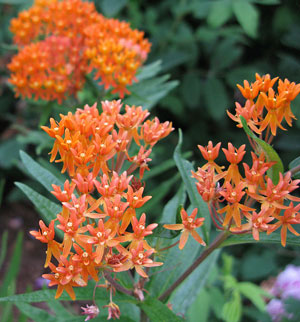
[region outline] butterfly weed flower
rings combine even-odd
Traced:
[[[143,267],[153,267],[163,265],[152,258],[157,251],[148,243],[147,238],[158,225],[154,223],[146,224],[146,214],[139,215],[136,211],[152,198],[144,194],[145,187],[142,181],[144,171],[148,168],[149,158],[154,141],[144,132],[144,125],[150,112],[139,107],[125,106],[125,112],[122,111],[122,101],[102,102],[103,110],[100,114],[96,104],[77,109],[74,113],[70,112],[66,115],[60,115],[60,120],[51,119],[49,127],[43,125],[42,129],[54,140],[54,146],[50,153],[50,161],[62,163],[62,172],[66,172],[69,177],[65,182],[63,186],[53,185],[53,195],[62,203],[62,210],[56,217],[57,229],[63,232],[64,237],[61,243],[55,242],[51,235],[48,239],[43,239],[44,231],[48,233],[43,225],[40,233],[33,233],[43,242],[48,243],[47,264],[52,272],[44,275],[49,280],[51,285],[57,285],[57,299],[65,290],[74,300],[75,296],[74,287],[82,287],[86,285],[90,277],[97,281],[100,277],[100,271],[106,273],[125,271],[134,268],[141,277],[148,277]],[[173,130],[170,122],[160,123],[158,119],[154,119],[151,128],[151,136],[157,141],[164,138]],[[53,254],[58,263],[54,265],[51,260]],[[135,170],[141,174],[134,175]],[[52,244],[57,246],[53,251]]]
[[[128,92],[127,86],[137,81],[136,74],[138,69],[146,59],[151,47],[143,32],[131,29],[130,24],[113,19],[108,19],[96,11],[94,4],[91,2],[79,0],[44,1],[36,0],[33,7],[20,13],[17,18],[12,19],[10,29],[14,36],[13,39],[20,49],[19,53],[14,57],[8,67],[11,72],[10,83],[15,86],[17,96],[51,101],[56,100],[60,103],[70,96],[76,96],[77,92],[82,89],[85,83],[87,74],[94,71],[95,79],[104,85],[105,90],[112,89],[112,93],[118,93],[121,98]]]
[[[188,215],[186,211],[182,208],[180,212],[181,217],[182,221],[182,224],[170,224],[164,225],[164,228],[172,230],[181,230],[181,235],[179,245],[179,249],[183,249],[188,239],[189,235],[190,235],[199,243],[203,246],[206,246],[206,244],[197,232],[196,229],[197,228],[201,227],[203,224],[205,219],[203,217],[197,218],[196,217],[198,210],[196,207],[192,212],[190,216]]]

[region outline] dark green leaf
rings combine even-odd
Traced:
[[[34,321],[39,322],[82,322],[83,317],[79,317],[64,315],[66,316],[60,316],[58,315],[54,316],[50,314],[46,311],[42,309],[33,306],[27,303],[23,302],[16,302],[15,304],[21,312],[30,318]]]
[[[233,10],[236,17],[239,23],[242,27],[247,35],[251,37],[256,38],[257,36],[257,32],[259,20],[259,12],[255,6],[248,1],[242,0],[237,0],[233,2]]]
[[[0,297],[0,302],[21,302],[32,303],[45,302],[55,299],[56,289],[49,289],[45,290],[41,290],[28,293],[21,294],[4,297]],[[76,295],[76,300],[92,300],[95,286],[95,283],[92,281],[90,281],[87,287],[73,287]],[[123,294],[117,293],[114,297],[115,300],[120,302],[137,303],[137,300],[133,297]],[[95,293],[95,299],[99,300],[108,301],[109,297],[105,289],[96,288]],[[58,300],[61,301],[71,301],[71,299],[67,293],[65,291]]]
[[[212,118],[219,121],[225,117],[226,113],[226,109],[228,108],[229,104],[229,99],[224,84],[218,79],[214,77],[211,77],[206,80],[204,88],[205,92],[205,97],[204,95],[206,106],[206,108],[208,112],[211,116]]]
[[[223,69],[229,68],[235,61],[239,59],[242,54],[242,49],[237,44],[234,38],[229,37],[219,42],[212,55],[211,62],[212,69],[219,71]],[[217,90],[216,93],[218,94]]]
[[[11,138],[13,139],[8,139],[4,141],[0,142],[0,166],[4,168],[8,168],[12,166],[17,159],[18,161],[19,150],[23,148],[24,146],[22,143],[18,142],[16,138]]]
[[[5,230],[2,235],[1,241],[0,258],[0,270],[1,268],[3,263],[6,256],[7,251],[8,237],[8,232],[9,231]]]
[[[202,262],[186,280],[182,282],[180,286],[173,292],[169,301],[172,303],[175,312],[180,312],[185,314],[188,309],[193,301],[195,300],[205,284],[208,277],[216,263],[218,257],[220,252],[216,251],[208,257],[204,262]],[[184,248],[183,252],[186,250]]]
[[[177,237],[180,233],[180,231],[176,231],[167,229],[163,227],[164,224],[168,224],[166,223],[159,223],[158,225],[153,232],[154,233],[150,236],[153,237],[157,237],[162,238],[173,239]]]
[[[182,140],[182,133],[179,129],[179,140],[176,148],[174,152],[174,159],[179,170],[181,176],[186,187],[187,192],[190,200],[193,207],[198,207],[198,217],[204,217],[205,219],[204,225],[201,227],[203,232],[205,241],[208,242],[210,225],[210,216],[209,211],[207,205],[199,194],[196,187],[196,180],[191,177],[191,171],[194,171],[192,164],[188,161],[182,158],[181,152]]]
[[[166,304],[164,304],[155,298],[151,297],[147,297],[145,301],[139,303],[139,305],[144,312],[145,312],[150,319],[150,320],[154,322],[158,321],[163,322],[176,322],[183,321],[183,319],[179,317],[173,312],[168,308]]]
[[[232,6],[231,1],[225,0],[222,0],[218,1],[214,1],[211,6],[207,19],[207,22],[211,27],[216,28],[220,27],[224,24],[231,18],[232,14]]]
[[[26,152],[22,151],[20,151],[20,156],[23,164],[28,171],[32,176],[35,179],[43,185],[49,192],[53,191],[52,184],[59,185],[57,186],[62,186],[64,182],[62,182],[56,178],[53,174],[46,169],[44,168],[31,158]]]
[[[40,214],[47,224],[49,224],[51,220],[56,219],[56,215],[61,212],[61,206],[51,201],[38,193],[29,187],[21,183],[17,182],[16,181],[15,185],[24,192],[24,193],[30,200],[35,206],[37,210]],[[56,234],[61,238],[63,238],[63,233],[60,229],[55,229]]]
[[[3,195],[5,183],[5,178],[1,178],[3,179],[0,179],[0,207],[1,207]],[[174,164],[175,166],[175,163]]]
[[[149,109],[154,106],[157,102],[165,96],[173,89],[178,85],[178,81],[168,81],[170,75],[165,75],[159,77],[148,79],[134,84],[128,88],[131,93],[131,95],[124,100],[125,104],[134,105],[142,105],[145,109]]]
[[[2,279],[2,284],[0,288],[0,296],[3,296],[7,294],[7,290],[8,290],[11,283],[15,281],[19,272],[20,268],[22,249],[23,237],[23,233],[24,232],[20,231],[17,236],[12,256],[9,262],[9,265],[6,271],[6,273],[3,280]]]
[[[146,79],[149,79],[157,75],[161,70],[161,61],[159,60],[150,64],[140,67],[138,71],[137,78],[140,81],[142,81]]]
[[[269,162],[270,161],[275,161],[276,163],[268,170],[268,174],[269,176],[272,180],[274,184],[277,184],[279,180],[279,173],[283,173],[284,169],[283,164],[279,156],[275,150],[273,149],[271,145],[260,139],[248,128],[246,120],[241,116],[240,117],[243,126],[243,128],[247,135],[251,137],[258,145],[264,152],[265,155]]]
[[[201,94],[201,81],[199,75],[196,74],[198,73],[190,72],[184,75],[182,84],[180,88],[184,100],[187,106],[191,107],[189,108],[194,108],[199,107],[200,98]]]
[[[272,233],[272,234],[268,235],[265,233],[260,234],[260,238],[259,242],[253,239],[253,237],[251,234],[237,235],[233,235],[223,242],[220,247],[222,247],[241,244],[248,243],[270,243],[281,244],[281,238],[280,233],[276,232]],[[300,237],[298,237],[294,235],[288,233],[286,244],[292,246],[300,246]]]
[[[127,4],[127,0],[100,0],[99,3],[100,7],[102,10],[104,15],[107,16],[112,17],[119,13],[126,5]]]

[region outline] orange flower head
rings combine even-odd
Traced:
[[[15,86],[16,95],[31,98],[49,100],[56,100],[60,103],[68,96],[76,94],[78,90],[83,87],[85,80],[85,62],[78,56],[74,56],[73,51],[79,45],[67,37],[57,36],[51,36],[40,42],[30,44],[21,49],[19,53],[13,57],[12,62],[7,66],[11,72],[10,83]]]
[[[130,93],[126,87],[136,80],[135,76],[138,69],[146,59],[150,49],[150,43],[144,37],[144,33],[131,29],[129,24],[125,22],[121,22],[115,19],[105,19],[100,19],[97,23],[90,25],[85,29],[86,43],[86,47],[85,56],[88,60],[90,65],[90,70],[96,70],[95,79],[101,79],[100,84],[103,84],[105,89],[112,87],[114,93],[118,93],[122,99],[125,93]]]

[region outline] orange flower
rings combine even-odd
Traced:
[[[245,144],[239,147],[238,149],[234,147],[231,143],[228,143],[228,151],[224,148],[222,148],[223,151],[226,157],[227,161],[231,163],[226,173],[225,180],[226,181],[231,181],[231,180],[236,184],[234,185],[238,185],[242,178],[238,168],[237,164],[240,163],[244,156],[246,152],[245,149]]]
[[[72,300],[75,300],[76,297],[73,288],[75,286],[87,286],[86,282],[82,279],[80,274],[82,270],[75,261],[68,261],[64,256],[60,256],[60,261],[57,267],[51,263],[49,264],[52,274],[43,274],[42,277],[46,279],[50,280],[49,286],[58,285],[57,290],[55,298],[56,299],[60,297],[64,290],[69,294]]]
[[[221,145],[220,141],[214,148],[212,141],[209,141],[207,146],[205,147],[198,145],[198,147],[204,159],[208,161],[202,168],[204,170],[205,170],[209,167],[216,170],[217,173],[222,173],[222,168],[215,163],[214,161],[218,156]]]
[[[283,216],[273,214],[273,216],[279,221],[268,228],[267,234],[270,234],[276,230],[281,226],[281,243],[284,248],[286,245],[287,230],[288,230],[297,236],[299,236],[300,234],[291,226],[294,224],[300,224],[300,213],[299,215],[300,203],[296,206],[294,206],[292,201],[284,212]]]
[[[188,239],[190,233],[194,239],[199,243],[204,246],[206,246],[206,244],[200,236],[196,231],[195,229],[200,227],[203,225],[205,218],[201,217],[202,218],[196,218],[196,217],[198,210],[196,207],[192,212],[190,216],[188,216],[187,212],[182,208],[180,213],[181,215],[182,220],[182,224],[172,224],[164,225],[163,227],[167,229],[174,230],[182,230],[182,233],[180,239],[179,245],[179,249],[183,249]]]
[[[245,191],[243,191],[245,185],[243,182],[239,182],[234,188],[229,182],[225,182],[224,186],[225,188],[224,190],[219,192],[225,199],[228,203],[228,205],[223,208],[218,210],[217,212],[221,214],[225,212],[226,212],[226,215],[223,224],[223,226],[227,226],[230,222],[233,217],[234,222],[239,229],[241,226],[241,210],[243,213],[248,212],[254,210],[254,209],[246,206],[240,203],[241,199],[245,195]]]
[[[60,244],[55,241],[54,238],[55,234],[54,227],[54,220],[51,221],[49,225],[49,229],[42,220],[40,220],[39,223],[41,230],[42,231],[30,231],[30,234],[43,243],[47,243],[48,244],[46,253],[47,255],[44,267],[48,267],[49,263],[53,254],[56,259],[60,259],[59,258],[61,254],[60,249]]]
[[[148,267],[153,267],[160,266],[164,263],[159,262],[155,262],[150,258],[149,257],[154,253],[154,249],[151,249],[144,252],[143,242],[141,241],[140,241],[137,246],[136,248],[132,248],[129,252],[125,250],[122,250],[124,254],[129,256],[129,259],[122,265],[113,269],[115,272],[119,272],[128,270],[132,268],[135,268],[136,272],[140,275],[145,278],[149,277],[148,276],[144,271],[142,268],[143,266]]]

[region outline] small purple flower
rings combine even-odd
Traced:
[[[283,299],[285,299],[289,297],[292,297],[300,300],[300,267],[297,267],[293,265],[288,265],[284,271],[279,274],[272,290],[272,294],[276,295],[274,296],[279,296]]]
[[[50,282],[50,281],[45,279],[41,277],[40,277],[36,279],[34,285],[35,285],[35,289],[42,289],[44,286],[48,287],[48,286]]]
[[[286,314],[283,303],[278,299],[272,299],[267,305],[266,309],[269,314],[271,317],[273,322],[280,322],[283,317],[287,315]]]

